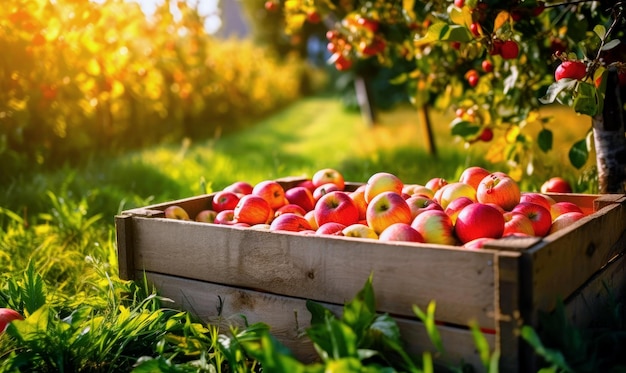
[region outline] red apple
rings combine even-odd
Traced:
[[[227,191],[220,191],[215,193],[212,200],[212,209],[217,212],[225,210],[233,210],[239,201],[240,197],[235,192]]]
[[[253,187],[250,183],[243,181],[236,181],[222,189],[225,191],[227,191],[242,195],[251,194],[253,189]]]
[[[306,212],[301,206],[294,204],[287,204],[283,206],[282,206],[275,211],[274,213],[274,217],[277,217],[283,214],[288,213],[293,213],[303,217],[306,213]]]
[[[15,320],[23,320],[24,318],[23,316],[16,311],[12,309],[6,308],[0,308],[0,335],[6,331],[8,324]]]
[[[273,211],[268,202],[263,198],[254,194],[251,194],[242,196],[234,211],[234,218],[239,222],[247,223],[251,225],[268,223],[273,216]]]
[[[577,221],[585,217],[585,214],[580,212],[566,212],[556,217],[553,221],[550,229],[549,234],[551,234],[567,227],[571,225]]]
[[[340,223],[334,222],[326,222],[317,228],[315,232],[316,235],[328,235],[343,236],[343,231],[346,227],[346,225]]]
[[[552,177],[543,183],[539,190],[543,193],[547,193],[549,192],[556,193],[572,193],[572,189],[571,185],[568,181],[561,177]]]
[[[288,203],[288,202],[285,196],[285,191],[281,184],[276,181],[272,180],[264,180],[255,185],[253,188],[252,194],[259,196],[266,200],[272,209],[277,209],[282,206]]]
[[[306,180],[304,180],[298,183],[297,186],[302,187],[309,189],[309,191],[313,192],[315,188],[315,186],[312,181],[313,180],[308,179]]]
[[[496,238],[501,238],[504,230],[505,220],[502,214],[494,207],[481,203],[474,203],[463,208],[458,215],[455,226],[455,232],[457,236],[462,243],[466,243],[475,239],[483,237]]]
[[[302,216],[294,213],[285,213],[278,216],[271,222],[269,230],[272,231],[285,231],[298,232],[312,229],[310,225],[306,219]]]
[[[379,236],[383,230],[392,224],[401,222],[402,223],[410,224],[412,220],[411,210],[406,201],[399,193],[391,191],[387,191],[376,195],[368,204],[366,214],[367,225],[371,227]]]
[[[198,213],[195,218],[195,221],[198,222],[213,223],[217,214],[217,212],[213,210],[207,209],[206,209],[199,212]]]
[[[550,229],[552,222],[550,211],[541,205],[533,203],[527,202],[521,202],[514,207],[512,211],[523,214],[529,218],[532,224],[534,232],[534,236],[542,237],[547,235]]]
[[[443,208],[434,200],[423,195],[414,195],[405,200],[406,201],[411,211],[412,220],[413,219],[422,212],[425,211],[434,209],[443,211]]]
[[[500,172],[494,172],[484,178],[483,179],[478,186],[476,193],[477,201],[481,203],[494,203],[502,207],[504,210],[509,211],[515,207],[520,202],[521,194],[518,184],[510,177],[504,173]]]
[[[358,208],[347,192],[341,191],[332,191],[322,196],[318,201],[315,207],[315,219],[319,227],[328,222],[335,222],[347,226],[358,222],[359,214]]]
[[[384,192],[394,192],[399,195],[401,195],[403,187],[402,181],[395,175],[390,173],[384,172],[379,172],[372,175],[368,180],[366,184],[365,191],[365,201],[369,204],[375,196]]]
[[[285,192],[285,196],[287,200],[290,204],[294,204],[298,205],[307,212],[313,209],[315,205],[315,200],[313,194],[311,190],[304,186],[297,186],[287,189]]]
[[[446,185],[440,188],[435,194],[435,199],[441,206],[445,210],[449,203],[455,199],[460,197],[464,197],[468,198],[474,202],[476,201],[476,189],[468,184],[463,183],[459,182],[454,182]]]
[[[350,237],[363,238],[374,239],[378,239],[378,236],[374,230],[370,227],[365,224],[357,223],[345,227],[342,231],[343,236]]]
[[[453,245],[457,242],[454,236],[454,227],[450,218],[444,211],[438,210],[429,210],[423,212],[415,217],[411,224],[411,226],[419,232],[427,243],[432,243],[448,245]]]
[[[383,230],[379,236],[379,241],[397,241],[414,242],[425,243],[424,239],[420,233],[416,230],[409,224],[403,223],[394,223]]]
[[[514,212],[505,212],[503,216],[505,220],[503,236],[508,236],[512,234],[521,234],[530,236],[534,236],[534,229],[532,223],[528,217],[520,213]]]
[[[312,211],[308,211],[304,216],[304,217],[309,223],[312,229],[315,230],[319,227],[315,218],[315,210],[310,210]]]
[[[444,211],[451,219],[454,225],[456,224],[456,220],[461,210],[468,205],[476,202],[467,197],[460,197],[451,201],[445,209]]]
[[[462,245],[464,248],[471,250],[476,250],[484,247],[485,244],[491,241],[495,241],[495,238],[487,237],[480,237],[466,243]]]
[[[556,202],[550,197],[544,194],[532,192],[521,192],[520,202],[529,202],[539,204],[543,206],[550,211],[552,204]]]
[[[365,200],[365,188],[356,188],[358,189],[354,191],[349,193],[349,195],[353,200],[357,206],[357,207],[359,211],[359,220],[365,220],[366,218],[367,203]]]
[[[216,214],[214,221],[215,224],[228,225],[232,225],[236,223],[234,215],[234,210],[222,210]]]
[[[465,169],[460,175],[459,182],[467,184],[471,186],[476,190],[477,190],[480,183],[485,177],[491,173],[491,172],[482,167],[476,166],[472,166]]]
[[[185,209],[177,205],[173,205],[168,207],[164,210],[164,214],[166,218],[174,219],[179,220],[190,220],[190,218],[188,214]]]
[[[315,201],[317,201],[324,195],[330,192],[337,191],[341,191],[337,185],[333,183],[327,183],[319,186],[315,188],[312,194],[314,198]]]
[[[554,220],[560,215],[569,212],[574,212],[583,213],[582,209],[574,203],[566,201],[559,201],[561,202],[556,202],[550,206],[549,210],[550,210],[552,220]]]
[[[328,183],[332,183],[336,185],[339,190],[343,191],[345,187],[345,181],[343,175],[338,171],[334,169],[330,168],[325,168],[319,170],[315,172],[311,179],[313,184],[316,188],[320,186]]]
[[[443,186],[448,184],[447,180],[444,179],[439,177],[435,177],[430,179],[426,182],[425,187],[429,189],[434,193],[435,193]]]

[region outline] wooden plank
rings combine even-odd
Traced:
[[[268,324],[271,328],[271,333],[282,343],[289,348],[300,361],[307,363],[314,361],[318,358],[311,341],[303,334],[310,325],[310,314],[306,308],[306,300],[265,293],[149,272],[145,272],[147,279],[158,288],[160,294],[175,301],[177,306],[194,313],[211,325],[219,325],[226,331],[229,325],[244,326],[243,315],[249,324],[260,322]],[[480,361],[470,330],[446,326],[438,326],[445,350],[444,354],[435,354],[435,363],[445,366],[458,366],[463,361],[480,370]],[[419,356],[425,351],[435,351],[422,324],[415,317],[409,318],[394,316],[399,326],[406,351]],[[343,305],[318,302],[339,316],[341,314]],[[495,336],[487,333],[486,339],[493,349]],[[137,278],[143,276],[143,272],[137,271]]]
[[[497,287],[494,292],[497,306],[496,313],[497,326],[496,331],[496,347],[500,352],[500,371],[511,372],[517,372],[522,368],[520,358],[519,329],[523,322],[520,310],[521,266],[520,259],[522,254],[518,252],[502,251],[497,257],[496,269]]]
[[[119,277],[127,280],[132,279],[135,270],[134,265],[133,238],[132,217],[128,215],[120,215],[115,217],[116,240],[118,255],[118,267]]]

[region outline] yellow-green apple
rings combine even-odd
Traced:
[[[25,318],[21,314],[16,311],[12,309],[6,308],[0,308],[0,335],[5,332],[8,326],[12,321],[18,320],[22,320]]]
[[[326,222],[317,228],[315,232],[316,235],[330,235],[341,236],[343,235],[343,231],[346,227],[346,225],[340,223],[334,222]]]
[[[561,177],[552,177],[543,183],[540,188],[541,193],[550,193],[548,192],[557,193],[572,193],[573,190],[571,185],[568,181]]]
[[[411,211],[412,220],[413,219],[422,212],[425,211],[434,209],[443,211],[443,209],[435,200],[423,195],[417,194],[409,197],[406,201]]]
[[[378,235],[386,228],[392,224],[397,223],[403,223],[410,224],[412,220],[411,210],[406,201],[399,193],[391,191],[385,191],[375,196],[368,204],[366,212],[366,217],[367,225],[371,227]]]
[[[420,233],[426,243],[432,243],[448,245],[455,245],[456,241],[454,234],[454,227],[450,218],[443,210],[428,210],[417,215],[410,225]]]
[[[441,206],[445,210],[450,202],[457,198],[462,197],[466,197],[475,202],[476,200],[476,189],[468,184],[463,183],[459,182],[452,182],[440,188],[435,194],[435,199]]]
[[[366,220],[366,217],[367,203],[365,200],[365,188],[356,188],[358,189],[354,191],[349,193],[349,195],[353,200],[357,206],[357,207],[359,211],[359,220]]]
[[[550,211],[552,203],[555,203],[554,199],[544,194],[532,192],[522,192],[520,198],[520,202],[529,202],[539,204],[543,206]]]
[[[236,181],[222,189],[225,191],[229,191],[240,195],[252,194],[253,187],[250,183],[243,181]]]
[[[420,233],[416,230],[409,224],[405,223],[394,223],[386,228],[380,233],[379,237],[379,241],[399,241],[412,242],[425,243],[424,239]]]
[[[374,230],[370,227],[365,224],[356,223],[345,227],[342,231],[343,236],[361,238],[378,239],[378,236]]]
[[[365,191],[365,201],[369,204],[375,196],[384,192],[395,192],[396,194],[401,195],[403,187],[403,183],[400,178],[393,174],[385,172],[378,172],[370,176],[366,184]]]
[[[501,238],[504,230],[505,220],[502,213],[493,207],[483,203],[473,203],[463,208],[458,214],[455,226],[455,232],[457,237],[463,244],[480,237]]]
[[[332,191],[320,197],[314,209],[315,213],[315,219],[319,227],[328,222],[335,222],[347,226],[358,222],[359,214],[358,208],[347,192],[341,191]]]
[[[315,188],[312,194],[316,202],[324,195],[334,191],[341,191],[337,185],[333,183],[326,183]]]
[[[216,214],[214,221],[215,224],[226,225],[232,225],[236,223],[234,215],[234,210],[222,210]]]
[[[491,241],[495,241],[495,238],[487,237],[481,237],[470,241],[462,245],[465,248],[471,250],[476,250],[484,247],[485,244]]]
[[[239,195],[234,192],[228,191],[222,191],[215,193],[212,199],[212,209],[217,212],[225,210],[233,210],[239,201],[240,198]]]
[[[551,234],[565,228],[570,226],[577,221],[585,217],[585,214],[581,212],[577,212],[573,211],[574,212],[566,212],[556,217],[553,221],[550,229],[549,234]]]
[[[494,172],[485,177],[480,183],[476,191],[476,198],[479,203],[494,203],[500,206],[507,211],[511,210],[520,202],[521,194],[519,187],[516,181],[503,172]]]
[[[512,211],[520,213],[528,217],[532,224],[534,232],[534,236],[542,237],[548,234],[551,226],[552,222],[550,211],[541,205],[529,202],[521,202],[514,207]]]
[[[209,209],[204,209],[206,210],[202,210],[196,214],[195,221],[199,222],[212,223],[213,223],[217,214],[217,212],[213,210]]]
[[[315,188],[315,186],[312,181],[311,179],[307,179],[298,183],[297,186],[304,187],[308,189],[312,193]]]
[[[556,202],[550,206],[551,217],[553,221],[560,215],[569,212],[576,212],[583,213],[582,209],[574,203],[567,201],[559,201],[561,202]]]
[[[426,182],[425,187],[432,191],[434,193],[435,193],[443,186],[448,184],[448,182],[445,178],[435,177],[430,179]]]
[[[179,220],[190,220],[190,218],[186,210],[180,206],[176,205],[172,205],[167,207],[164,211],[164,216],[167,218]]]
[[[411,196],[416,195],[420,195],[425,196],[431,199],[435,198],[434,197],[434,192],[430,189],[424,186],[419,185],[415,185],[411,188],[405,188],[404,192],[405,192]]]
[[[307,188],[303,186],[296,186],[285,190],[285,196],[287,200],[290,204],[294,204],[298,205],[304,209],[305,211],[309,211],[313,209],[315,205],[315,200],[312,191]]]
[[[315,218],[315,210],[309,210],[304,216],[305,218],[309,223],[312,229],[315,230],[319,227]]]
[[[313,184],[316,188],[320,186],[328,183],[332,183],[336,185],[339,190],[343,191],[345,187],[345,181],[343,176],[338,170],[331,168],[325,168],[319,170],[315,172],[311,179]]]
[[[285,196],[285,191],[281,184],[276,181],[272,180],[265,180],[256,184],[253,188],[252,194],[259,196],[266,200],[271,208],[275,210],[284,205],[288,203],[288,202]]]
[[[253,194],[243,195],[234,210],[234,218],[239,222],[247,223],[251,225],[269,223],[273,216],[274,211],[266,200],[260,196]]]
[[[471,186],[476,190],[481,181],[488,175],[491,173],[491,172],[484,168],[477,166],[472,166],[464,169],[459,178],[459,182],[467,184]]]
[[[461,196],[455,199],[450,202],[447,206],[444,211],[451,219],[453,224],[456,224],[456,220],[458,215],[462,209],[466,206],[476,202],[468,197]]]
[[[504,228],[503,237],[508,236],[512,234],[521,234],[530,236],[534,236],[534,229],[532,223],[528,217],[520,213],[510,211],[504,213],[503,216],[505,221]]]
[[[302,216],[294,213],[285,213],[278,216],[271,222],[269,230],[272,231],[284,231],[299,232],[305,230],[311,230],[311,227],[307,220]]]
[[[284,205],[277,209],[274,213],[274,217],[277,217],[283,214],[288,213],[293,213],[303,217],[306,213],[306,211],[300,206],[296,204],[293,204],[289,203],[285,205]]]

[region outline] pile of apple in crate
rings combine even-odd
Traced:
[[[171,205],[165,211],[165,217],[180,219],[274,231],[288,231],[314,235],[335,235],[375,239],[382,241],[398,241],[458,245],[471,249],[481,248],[487,241],[513,235],[542,237],[568,226],[589,213],[571,201],[556,201],[546,192],[567,193],[573,191],[567,181],[556,177],[547,181],[541,188],[542,193],[522,192],[514,179],[502,172],[491,172],[475,165],[464,170],[458,181],[447,181],[441,178],[433,178],[424,185],[406,184],[394,174],[383,172],[373,174],[365,184],[348,184],[339,171],[329,168],[319,170],[309,179],[304,179],[287,188],[277,180],[266,180],[254,185],[239,180],[213,195],[211,209],[202,210],[192,217],[179,205]]]

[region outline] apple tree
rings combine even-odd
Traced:
[[[559,130],[558,119],[547,117],[538,109],[547,104],[562,104],[591,119],[587,136],[573,143],[569,152],[569,161],[578,169],[584,166],[595,149],[599,189],[603,193],[626,191],[626,146],[622,98],[626,85],[625,2],[611,0],[595,1],[583,0],[559,1],[521,0],[414,0],[394,1],[372,0],[270,0],[283,6],[287,33],[297,33],[307,21],[307,15],[313,12],[320,15],[329,26],[328,49],[333,55],[328,61],[339,70],[349,70],[358,60],[373,59],[382,67],[411,61],[410,68],[399,73],[392,81],[410,87],[412,100],[428,118],[427,109],[431,107],[456,112],[450,126],[452,134],[461,138],[469,145],[481,141],[492,142],[486,157],[491,161],[508,163],[512,177],[520,179],[540,164],[540,154],[552,150],[554,132]]]

